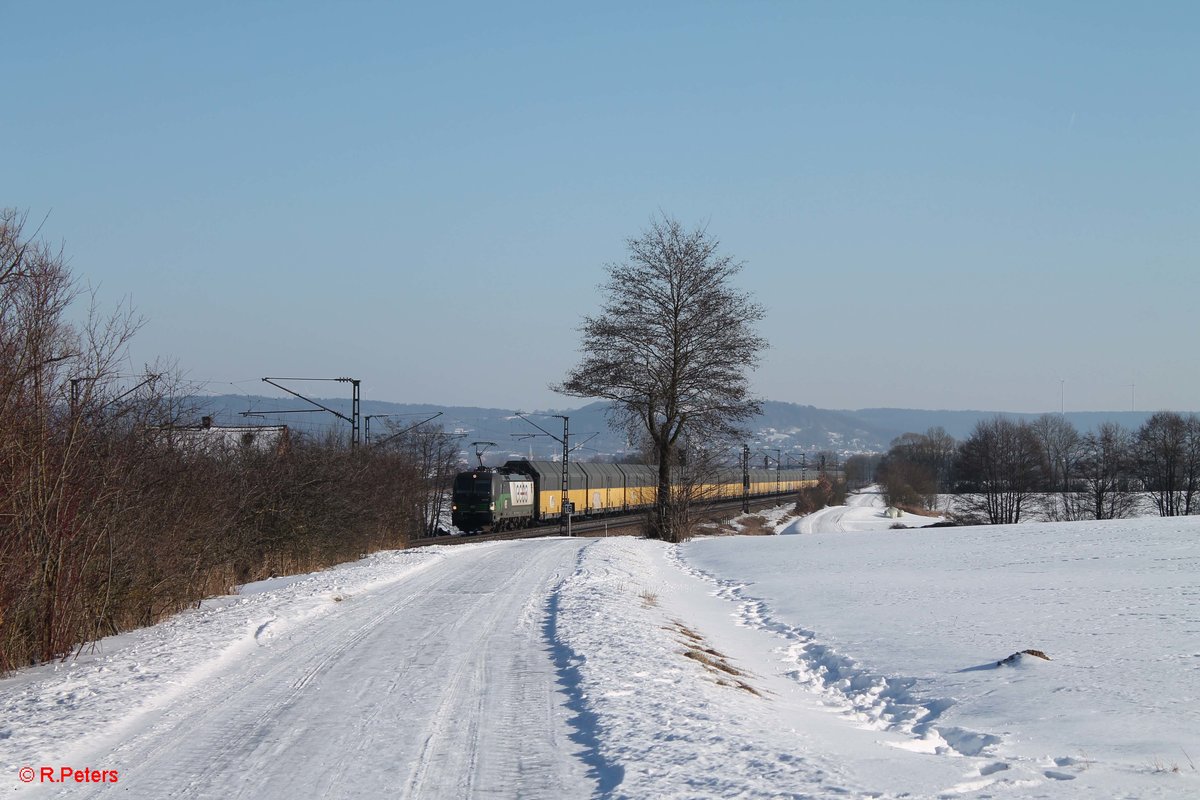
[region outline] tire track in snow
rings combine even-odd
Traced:
[[[501,603],[491,603],[485,622],[472,628],[482,634],[470,648],[472,655],[454,664],[437,707],[421,736],[421,746],[407,780],[405,797],[421,797],[429,793],[441,796],[467,797],[473,795],[480,752],[479,720],[485,715],[484,699],[490,687],[487,679],[485,638],[497,625],[504,614],[512,608]],[[534,562],[528,560],[511,580],[518,582],[529,572]],[[456,776],[450,785],[446,786],[446,776]],[[469,706],[470,713],[462,714],[464,704]]]
[[[358,594],[338,605],[336,611],[252,648],[217,675],[189,687],[157,717],[107,753],[95,752],[90,762],[118,767],[125,790],[146,797],[232,798],[358,797],[377,796],[452,798],[504,795],[506,788],[519,787],[523,797],[555,798],[590,795],[595,787],[570,749],[568,714],[539,618],[526,609],[544,607],[561,573],[570,567],[582,542],[542,541],[469,552],[378,592]],[[83,786],[58,790],[73,798],[97,796],[111,787]]]
[[[196,724],[197,729],[213,732],[187,751],[184,758],[179,758],[174,737],[155,737],[153,748],[138,759],[143,763],[166,761],[177,765],[164,783],[139,782],[139,791],[149,786],[156,797],[207,797],[206,789],[241,755],[254,751],[263,745],[281,713],[295,706],[313,680],[328,669],[339,656],[356,646],[384,620],[401,611],[418,596],[418,592],[409,592],[355,628],[292,681],[286,680],[293,664],[287,660],[270,672],[257,676],[254,687],[266,687],[267,692],[256,697],[254,702],[237,707],[235,717],[220,725]],[[228,709],[229,703],[214,704],[205,716],[214,720]],[[180,786],[178,776],[189,776]]]
[[[276,587],[252,585],[244,595],[206,599],[200,608],[187,610],[161,623],[97,642],[76,660],[33,669],[6,682],[0,694],[0,739],[8,725],[20,725],[19,734],[11,737],[0,751],[0,765],[45,761],[49,763],[86,763],[94,752],[119,752],[172,715],[202,687],[257,657],[259,649],[300,626],[318,625],[322,617],[344,611],[349,606],[331,602],[351,588],[355,592],[378,592],[458,553],[440,546],[427,549],[378,553],[325,571],[279,579]]]
[[[503,794],[505,787],[521,787],[522,797],[565,797],[579,790],[565,776],[573,772],[571,754],[561,749],[562,726],[568,725],[562,695],[554,681],[555,669],[533,609],[544,607],[561,572],[563,548],[580,548],[580,543],[542,542],[512,546],[524,555],[515,567],[496,580],[498,565],[481,565],[481,573],[492,576],[493,590],[477,594],[474,606],[463,609],[458,652],[469,652],[440,670],[450,678],[420,737],[420,745],[402,797],[465,797]]]
[[[845,506],[835,506],[822,509],[802,517],[796,524],[796,531],[803,534],[817,533],[819,527],[821,531],[845,532],[842,520],[847,510]]]

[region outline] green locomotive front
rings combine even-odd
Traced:
[[[532,524],[534,515],[534,482],[528,475],[485,468],[459,473],[455,479],[452,496],[452,524],[463,532],[488,531],[494,532],[525,527]]]

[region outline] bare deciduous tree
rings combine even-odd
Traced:
[[[1074,520],[1088,517],[1088,509],[1079,502],[1083,499],[1073,488],[1081,452],[1081,438],[1076,428],[1063,415],[1047,413],[1040,416],[1029,425],[1040,444],[1043,460],[1042,468],[1046,491],[1042,496],[1046,520]]]
[[[9,642],[17,642],[43,660],[70,651],[81,630],[89,630],[96,613],[92,583],[104,582],[103,559],[110,542],[110,524],[120,505],[113,501],[122,475],[118,448],[113,448],[108,430],[124,396],[112,396],[118,365],[139,322],[121,310],[106,318],[93,311],[80,329],[68,323],[65,312],[78,293],[61,251],[25,234],[25,216],[15,211],[0,212],[0,386],[0,498],[0,658],[0,669],[4,669]]]
[[[1100,425],[1096,430],[1085,435],[1082,441],[1078,472],[1081,484],[1081,508],[1086,508],[1089,518],[1100,519],[1118,519],[1130,516],[1136,507],[1137,495],[1131,491],[1128,482],[1132,465],[1132,434],[1117,423],[1106,422]]]
[[[459,458],[458,438],[448,433],[440,426],[424,424],[414,429],[396,433],[390,440],[395,451],[403,454],[413,470],[412,502],[412,526],[421,530],[423,536],[436,536],[445,514],[452,481],[458,470],[463,467]],[[400,428],[400,424],[389,421],[388,428],[394,430]]]
[[[955,471],[965,507],[981,515],[991,524],[1018,524],[1030,500],[1043,484],[1043,458],[1039,441],[1028,423],[998,416],[990,420],[980,420],[970,437],[961,443],[955,465]]]
[[[1200,487],[1200,420],[1194,415],[1184,416],[1178,413],[1162,411],[1154,414],[1138,429],[1136,446],[1138,470],[1146,488],[1151,494],[1161,516],[1175,516],[1192,514]]]
[[[600,315],[586,318],[581,329],[583,359],[554,390],[571,396],[611,400],[620,421],[631,431],[644,431],[652,443],[658,470],[656,511],[650,522],[650,535],[670,541],[684,540],[691,533],[672,519],[671,470],[678,463],[677,450],[685,431],[697,442],[735,433],[737,423],[761,411],[760,403],[750,395],[747,376],[767,343],[755,333],[754,324],[763,318],[765,309],[730,284],[742,265],[718,252],[718,241],[701,228],[688,231],[672,218],[659,218],[639,236],[628,241],[628,261],[608,266],[608,280],[601,288],[607,297]]]
[[[924,434],[906,433],[894,439],[879,468],[880,480],[884,487],[885,500],[891,505],[899,507],[931,509],[935,507],[938,492],[947,490],[950,471],[956,450],[956,441],[942,427],[933,427]]]

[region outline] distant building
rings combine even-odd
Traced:
[[[290,444],[289,428],[285,425],[259,425],[215,426],[211,416],[204,416],[199,425],[171,427],[163,430],[164,438],[169,445],[213,455],[235,452],[242,450],[285,452]]]

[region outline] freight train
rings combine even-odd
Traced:
[[[510,461],[498,468],[483,467],[456,475],[452,497],[452,522],[458,530],[496,532],[534,526],[546,520],[556,520],[562,515],[563,501],[562,462],[523,460]],[[657,492],[657,467],[625,464],[569,463],[568,468],[568,488],[565,500],[572,505],[572,514],[589,517],[632,512],[653,506]],[[747,493],[752,497],[791,493],[816,482],[800,469],[772,470],[751,468],[746,475],[739,469],[722,469],[713,474],[712,482],[699,487],[697,494],[707,500],[736,499]]]

